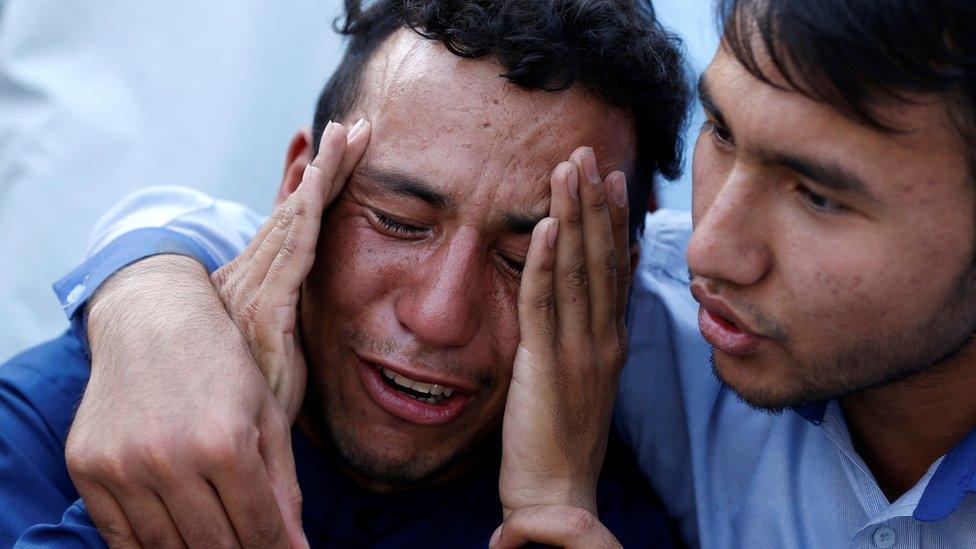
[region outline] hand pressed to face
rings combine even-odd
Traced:
[[[455,57],[441,46],[405,32],[392,37],[364,75],[364,94],[355,110],[368,113],[375,126],[368,151],[329,213],[301,299],[301,331],[309,362],[309,418],[345,462],[365,479],[388,486],[425,482],[456,469],[457,462],[486,455],[473,448],[495,432],[500,425],[519,340],[518,298],[522,267],[533,227],[549,212],[552,167],[581,143],[596,143],[604,163],[627,170],[632,165],[633,133],[629,116],[577,88],[556,94],[529,92],[507,84],[492,63]]]
[[[610,416],[626,351],[625,313],[630,267],[627,194],[624,174],[616,170],[602,179],[593,150],[582,147],[552,172],[550,217],[539,224],[533,233],[519,296],[519,320],[521,337],[505,411],[500,492],[506,512],[534,504],[569,504],[595,513],[595,486],[605,451]]]
[[[306,369],[297,323],[297,308],[302,283],[313,265],[323,212],[341,191],[350,174],[362,157],[369,140],[371,125],[361,119],[348,133],[341,124],[330,122],[323,133],[318,154],[306,167],[299,185],[276,210],[242,254],[214,273],[212,279],[231,317],[242,331],[260,368],[291,420],[295,419],[304,396]]]

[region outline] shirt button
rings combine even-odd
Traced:
[[[880,549],[888,549],[892,547],[896,544],[897,540],[896,534],[894,530],[886,526],[882,526],[875,530],[873,534],[873,540],[875,545]]]
[[[65,299],[67,305],[71,305],[75,303],[80,298],[86,288],[83,284],[79,284],[74,287],[68,294]]]

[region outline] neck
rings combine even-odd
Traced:
[[[923,477],[932,463],[963,439],[976,425],[976,343],[971,343],[957,356],[950,361],[906,379],[883,387],[867,390],[842,398],[840,402],[851,434],[855,449],[870,469],[889,501],[895,501]]]

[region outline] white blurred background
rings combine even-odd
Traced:
[[[239,200],[259,212],[269,213],[289,139],[298,126],[310,123],[315,99],[340,57],[342,44],[330,27],[340,9],[340,0],[169,0],[0,0],[0,263],[0,361],[61,332],[67,325],[50,285],[82,260],[89,232],[98,216],[131,190],[147,185],[176,184],[196,187],[216,197]],[[709,0],[656,0],[660,20],[683,37],[692,69],[701,71],[714,51],[717,40]],[[661,207],[689,209],[690,183],[687,171],[685,177],[658,190]],[[698,112],[690,125],[689,148],[701,119]]]

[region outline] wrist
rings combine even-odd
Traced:
[[[153,342],[157,349],[168,346],[186,344],[186,338],[193,333],[219,335],[226,342],[230,338],[243,340],[224,308],[204,266],[194,259],[183,255],[165,254],[148,257],[129,265],[106,280],[92,296],[86,306],[86,325],[93,361],[117,348],[126,348],[130,351],[145,347],[146,342]]]
[[[583,481],[579,479],[568,479],[560,481],[550,480],[540,484],[541,488],[529,489],[507,490],[514,495],[507,496],[502,494],[503,516],[507,518],[510,513],[521,508],[542,505],[553,505],[573,507],[586,510],[594,516],[598,516],[595,482]]]

